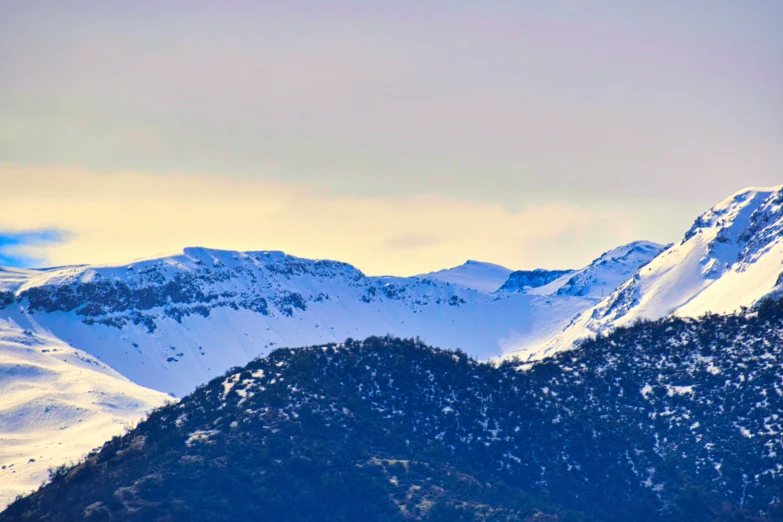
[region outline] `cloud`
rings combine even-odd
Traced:
[[[64,231],[53,229],[48,230],[26,231],[21,232],[15,231],[0,231],[0,265],[5,266],[23,267],[41,263],[45,259],[36,255],[48,246],[68,239],[69,234]]]
[[[248,250],[277,249],[304,257],[337,259],[352,263],[368,273],[405,275],[456,265],[471,257],[519,268],[538,266],[580,266],[611,246],[635,239],[638,231],[630,215],[618,208],[579,206],[554,202],[531,205],[514,212],[501,206],[436,196],[400,198],[339,197],[321,194],[306,185],[226,177],[182,174],[156,175],[138,173],[108,174],[79,169],[0,167],[0,230],[25,231],[68,230],[69,236],[27,236],[33,239],[9,246],[29,264],[111,263],[176,252],[187,246]]]

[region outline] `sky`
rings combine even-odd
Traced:
[[[777,0],[662,0],[654,3],[619,0],[418,1],[136,1],[132,2],[4,0],[0,5],[0,265],[31,266],[119,262],[178,251],[187,246],[251,250],[283,250],[297,256],[346,260],[369,274],[408,275],[453,266],[472,258],[516,268],[578,268],[612,247],[635,240],[678,241],[699,213],[743,187],[780,185],[783,179],[783,3]]]

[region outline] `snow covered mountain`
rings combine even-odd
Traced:
[[[575,341],[599,333],[605,333],[619,326],[629,325],[638,319],[658,319],[672,314],[685,317],[697,317],[706,313],[724,314],[753,306],[766,296],[778,296],[783,288],[783,186],[765,189],[746,189],[727,198],[699,217],[680,243],[668,249],[631,277],[594,308],[585,312],[562,332],[539,348],[520,351],[522,358],[539,358],[572,346]]]
[[[136,423],[148,410],[165,403],[168,396],[132,383],[93,357],[54,338],[22,329],[7,321],[0,321],[0,435],[0,511],[19,494],[26,494],[40,485],[48,476],[46,469],[76,460],[115,435],[121,434],[125,425]]]
[[[280,346],[303,346],[390,333],[401,336],[421,338],[444,347],[461,348],[484,360],[514,347],[539,344],[564,328],[575,315],[597,303],[597,297],[559,293],[556,284],[549,293],[531,290],[490,292],[507,281],[511,271],[493,264],[471,262],[451,270],[412,278],[368,277],[347,263],[301,259],[278,252],[236,252],[189,248],[181,255],[116,266],[78,266],[39,270],[0,268],[0,390],[5,398],[0,408],[0,467],[0,498],[4,503],[41,482],[48,467],[79,459],[85,452],[120,431],[124,423],[137,419],[171,393],[181,397],[211,378]],[[590,279],[595,285],[618,278],[612,270],[635,270],[620,263]],[[633,255],[624,262],[639,263]]]
[[[466,285],[481,286],[506,269],[486,264],[468,263],[461,270],[412,278],[368,277],[351,265],[334,261],[300,259],[280,252],[237,252],[190,248],[178,256],[141,261],[121,266],[81,266],[42,270],[8,270],[0,273],[0,318],[35,332],[53,336],[96,357],[136,383],[179,396],[233,366],[240,365],[279,346],[303,346],[390,333],[406,337],[419,337],[442,347],[461,348],[484,360],[516,347],[539,344],[564,328],[576,314],[596,304],[595,292],[559,292],[556,286],[520,292],[486,292],[439,279],[457,275]],[[642,253],[617,257],[613,264],[604,264],[599,259],[580,273],[598,288],[620,280],[616,272],[632,271],[647,260]]]
[[[115,266],[76,266],[47,269],[0,269],[0,394],[0,468],[0,501],[31,488],[44,478],[46,468],[74,460],[165,399],[164,392],[182,396],[212,378],[280,346],[305,346],[387,334],[417,338],[445,348],[461,348],[478,359],[505,356],[539,359],[572,347],[577,340],[632,323],[639,318],[654,319],[670,315],[693,317],[709,312],[726,313],[753,306],[766,296],[783,296],[783,188],[742,190],[699,217],[681,242],[668,248],[651,242],[635,242],[609,251],[582,269],[516,271],[488,263],[470,261],[458,267],[409,278],[367,276],[348,263],[304,259],[273,251],[241,252],[188,248],[180,255]]]
[[[512,270],[497,264],[470,260],[460,266],[420,275],[417,277],[428,279],[432,279],[459,285],[476,290],[489,293],[497,290],[507,281]]]
[[[368,277],[351,265],[334,261],[304,259],[273,251],[241,252],[188,248],[180,255],[115,266],[76,266],[37,270],[0,268],[0,480],[0,506],[46,477],[46,469],[78,458],[166,399],[166,392],[180,397],[212,378],[281,346],[306,346],[388,334],[418,338],[443,348],[461,348],[479,360],[500,356],[537,360],[574,346],[577,341],[636,321],[670,316],[697,317],[707,312],[728,313],[757,304],[763,297],[783,297],[783,186],[769,189],[747,189],[728,198],[699,217],[680,243],[668,247],[648,242],[635,242],[609,251],[582,269],[516,271],[488,263],[469,261],[458,267],[413,277]]]

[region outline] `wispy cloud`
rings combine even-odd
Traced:
[[[64,231],[53,229],[22,231],[6,231],[0,230],[0,266],[27,267],[39,265],[46,261],[45,250],[56,244],[68,240],[70,234]]]

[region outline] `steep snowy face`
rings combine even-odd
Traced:
[[[547,295],[572,296],[602,299],[624,282],[641,267],[647,264],[666,248],[656,243],[644,241],[637,241],[606,252],[583,269],[577,270],[548,270],[520,271],[512,273],[500,290],[511,292],[526,292],[538,295]]]
[[[698,218],[679,244],[674,245],[638,271],[594,308],[585,312],[571,325],[532,355],[536,357],[571,347],[576,340],[598,333],[604,333],[618,326],[627,325],[638,319],[656,319],[672,314],[694,318],[705,313],[729,313],[744,307],[751,307],[765,297],[780,294],[783,277],[783,186],[767,189],[747,189],[737,193],[718,204]]]
[[[557,291],[557,295],[604,297],[610,293],[629,278],[635,272],[650,262],[667,247],[656,243],[644,241],[637,241],[606,252],[587,267],[579,271],[566,281]]]
[[[10,322],[0,320],[0,436],[0,511],[19,494],[26,494],[35,489],[48,477],[47,469],[76,461],[88,452],[113,436],[122,433],[125,426],[136,422],[148,411],[165,403],[168,398],[165,394],[144,388],[129,381],[93,357],[57,339],[24,330]]]
[[[469,288],[483,292],[493,292],[502,286],[512,272],[511,270],[503,266],[491,263],[469,260],[462,265],[452,268],[420,275],[419,277],[425,279],[431,279],[463,286]]]

